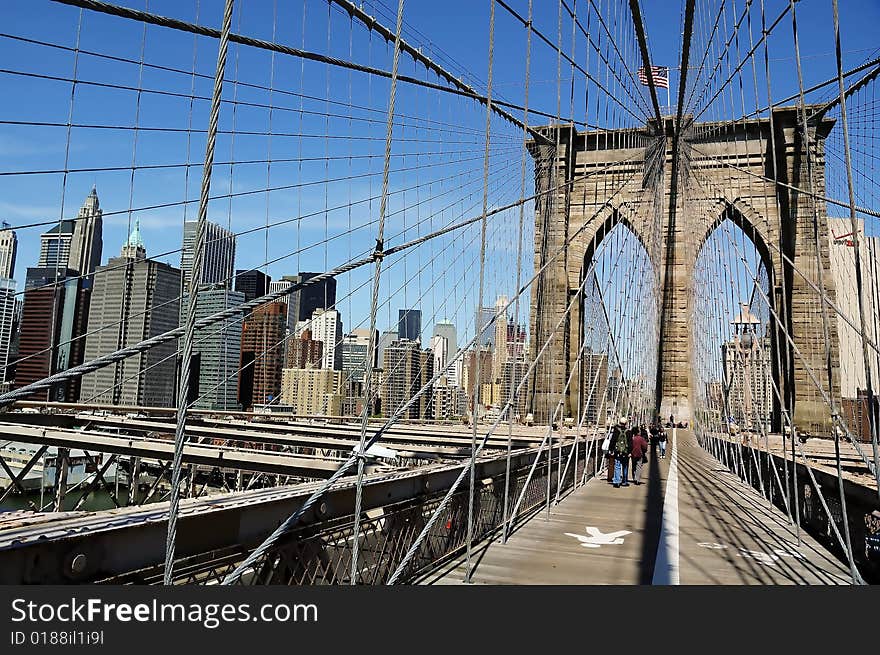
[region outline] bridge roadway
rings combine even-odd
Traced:
[[[699,446],[691,432],[677,429],[677,443],[664,460],[652,456],[643,473],[642,485],[615,489],[601,474],[551,507],[549,519],[545,510],[519,527],[503,545],[499,537],[475,551],[473,584],[731,584],[850,584],[848,568],[801,530],[801,547],[787,517],[729,472]],[[465,568],[463,556],[421,580],[426,584],[460,584],[464,580]]]

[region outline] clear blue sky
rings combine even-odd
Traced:
[[[232,46],[227,71],[230,78],[275,88],[271,103],[289,110],[272,112],[273,133],[344,136],[336,139],[248,136],[247,131],[266,132],[270,119],[268,110],[240,105],[232,112],[224,105],[216,162],[274,159],[270,172],[264,163],[215,168],[213,194],[361,175],[353,182],[330,183],[211,202],[210,219],[240,230],[314,213],[314,217],[238,239],[238,268],[255,266],[377,216],[377,202],[335,212],[332,207],[378,194],[378,161],[325,162],[318,159],[382,153],[387,81],[278,55]],[[180,248],[182,206],[146,211],[127,210],[198,197],[200,167],[148,170],[144,166],[202,161],[205,145],[203,132],[187,134],[188,125],[202,131],[207,123],[208,102],[79,83],[72,103],[74,124],[172,128],[176,131],[74,128],[68,141],[65,127],[0,124],[0,172],[62,169],[67,168],[120,167],[120,171],[0,176],[0,219],[15,225],[73,217],[94,183],[105,211],[116,212],[105,220],[104,261],[118,252],[132,221],[138,218],[150,255]],[[86,11],[81,10],[44,0],[6,0],[0,44],[1,121],[67,123],[71,107],[71,83],[24,76],[7,71],[71,78],[74,53],[9,38],[22,36],[71,48],[79,35],[81,48],[130,59],[154,64],[212,75],[216,56],[216,41]],[[437,221],[479,213],[483,114],[479,107],[410,88],[402,88],[397,107],[403,114],[455,125],[464,131],[454,140],[449,132],[412,130],[413,146],[397,145],[404,166],[417,171],[392,175],[392,191],[457,173],[459,188],[438,186],[459,203]],[[320,0],[295,2],[241,1],[233,23],[234,31],[389,69],[389,48],[337,11]],[[487,74],[488,2],[483,0],[408,1],[406,7],[407,36],[483,89]],[[806,86],[835,74],[830,0],[802,0],[797,8]],[[193,82],[190,76],[82,55],[77,62],[77,79],[189,94]],[[523,102],[525,30],[498,6],[496,27],[494,85],[496,95],[515,103]],[[876,0],[840,0],[846,68],[876,55],[880,5]],[[671,0],[642,0],[653,63],[678,67],[683,3]],[[273,277],[302,270],[324,270],[372,246],[375,226],[268,267]],[[493,152],[491,206],[519,197],[518,131],[498,120]],[[557,111],[557,54],[535,39],[531,64],[530,107],[553,114]],[[220,26],[221,0],[128,0],[125,5],[216,27]],[[796,91],[790,20],[785,19],[771,36],[773,96],[776,101]],[[18,231],[20,245],[16,274],[21,289],[26,267],[36,264],[41,227]],[[588,120],[613,127],[636,122],[609,99],[601,98],[587,113]],[[425,213],[388,226],[391,234],[405,229],[409,239],[427,228],[423,216],[441,211],[443,197],[419,205]],[[557,2],[536,1],[535,26],[555,42],[557,32]],[[421,148],[458,149],[466,163],[437,163],[414,155]],[[628,20],[628,2],[596,0],[614,33],[617,22]],[[268,91],[227,84],[223,96],[268,105]],[[497,257],[515,253],[515,226],[506,223],[493,238]],[[380,327],[396,319],[396,309],[413,299],[395,292],[403,276],[387,280],[393,300]],[[471,317],[451,308],[452,289],[434,289],[436,312]],[[571,113],[569,67],[564,61],[559,99],[562,116]],[[580,121],[585,117],[583,76],[576,72],[573,112]],[[365,8],[390,26],[389,8],[367,1]],[[731,106],[719,100],[705,114],[709,119],[732,113]],[[768,23],[777,16],[788,0],[766,0]],[[421,202],[401,193],[391,200],[390,211]],[[195,79],[196,95],[210,96],[211,79]],[[749,71],[745,83],[746,108],[755,106]],[[433,255],[425,250],[424,259],[408,261],[409,276]],[[487,305],[503,285],[498,280],[488,282]],[[404,60],[400,72],[423,77],[425,73]],[[367,296],[360,294],[351,313],[363,316]],[[578,62],[587,57],[583,36],[577,35]],[[571,25],[564,24],[563,48],[570,50]],[[705,45],[698,36],[692,61],[699,61]],[[696,30],[704,36],[709,18],[700,14]],[[356,273],[346,284],[353,288],[368,279]],[[510,3],[525,16],[527,0],[514,0]],[[763,73],[759,73],[759,99],[766,102]],[[307,164],[283,163],[283,159],[315,158]],[[577,1],[578,13],[586,19],[587,0]],[[748,32],[741,32],[740,54],[746,53]],[[299,100],[284,91],[314,96],[316,100]],[[602,34],[593,15],[589,28],[593,35]],[[186,218],[195,218],[196,203],[186,206]],[[327,91],[344,106],[326,104]],[[349,122],[348,113],[374,122]],[[290,110],[302,107],[315,113],[305,116]],[[179,254],[159,258],[178,265]],[[712,52],[705,66],[714,66],[718,57]],[[600,71],[593,53],[589,71]],[[727,5],[741,12],[745,0]],[[634,56],[627,64],[634,70],[641,62]],[[373,109],[350,110],[348,103]]]

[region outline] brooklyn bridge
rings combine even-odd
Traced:
[[[0,544],[0,584],[318,585],[443,584],[870,584],[880,581],[880,207],[877,81],[880,51],[871,30],[880,8],[835,0],[579,0],[422,3],[401,0],[181,1],[22,0],[8,3],[0,36],[0,83],[8,100],[0,113]]]

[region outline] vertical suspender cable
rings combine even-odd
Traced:
[[[531,48],[532,30],[533,1],[529,0],[528,11],[528,22],[526,26],[526,49],[523,130],[523,145],[521,167],[521,200],[525,198],[526,172],[527,168],[526,163],[527,152],[525,142],[528,138],[528,113],[530,82]],[[503,525],[503,531],[502,542],[506,543],[508,535],[508,525],[507,521],[510,483],[510,474],[512,439],[512,415],[515,408],[521,403],[514,404],[513,392],[516,386],[512,384],[508,412],[508,437],[506,457],[504,501],[502,521]],[[522,256],[525,206],[523,202],[519,209],[519,235],[517,257],[517,268],[516,289],[521,288]],[[515,319],[515,340],[519,341],[519,331],[520,295],[516,296],[514,315]],[[515,380],[516,363],[514,363],[513,371]]]
[[[816,251],[818,281],[821,295],[820,302],[825,350],[826,370],[828,385],[828,399],[832,416],[832,429],[834,440],[838,485],[847,555],[851,576],[854,584],[858,584],[862,581],[854,563],[841,467],[838,425],[840,418],[834,398],[831,350],[827,309],[824,299],[826,297],[818,220],[817,198],[811,196],[810,201],[812,210],[813,238]],[[810,194],[815,193],[813,166],[811,151],[809,128],[805,105],[803,81],[796,16],[795,0],[790,0],[792,19],[793,37],[799,89],[799,108],[801,116],[801,128]],[[828,518],[833,521],[833,517]]]
[[[838,0],[832,0],[835,34],[835,44],[838,82],[840,97],[840,106],[843,134],[845,162],[846,167],[852,238],[854,245],[856,292],[857,292],[863,357],[864,361],[869,423],[872,444],[878,495],[880,495],[880,453],[878,453],[878,427],[872,381],[871,363],[866,339],[867,331],[861,262],[855,199],[846,100],[843,73],[838,8]]]
[[[213,89],[202,181],[189,295],[186,326],[181,364],[174,452],[172,467],[172,482],[169,511],[165,564],[163,583],[170,586],[172,580],[178,512],[180,496],[180,481],[189,391],[190,373],[196,317],[198,288],[201,282],[206,219],[222,92],[234,0],[226,0]]]
[[[378,346],[376,335],[376,320],[383,251],[384,225],[387,208],[389,177],[398,68],[403,17],[404,0],[398,0],[398,7],[387,118],[383,173],[379,215],[378,233],[374,255],[375,267],[371,303],[367,374],[364,385],[364,403],[358,455],[358,466],[352,541],[351,584],[357,584],[357,569],[359,550],[359,526],[361,510],[366,438],[371,400],[371,384]],[[485,225],[485,202],[483,220]]]
[[[477,445],[477,428],[479,413],[482,359],[480,348],[480,343],[484,286],[486,239],[486,223],[488,207],[488,182],[491,127],[494,45],[495,0],[490,0],[490,8],[486,115],[485,130],[484,173],[483,185],[479,285],[476,316],[477,354],[475,369],[475,381],[473,395],[472,434],[470,465],[466,569],[465,582],[470,584],[472,577],[472,558],[475,484],[475,464]]]
[[[796,438],[793,421],[793,409],[789,400],[792,394],[793,374],[790,349],[787,344],[780,344],[779,329],[775,330],[777,345],[777,365],[780,370],[780,379],[784,381],[782,398],[780,402],[781,412],[787,419],[790,427],[792,476],[790,482],[788,474],[788,456],[784,426],[782,432],[782,447],[784,474],[786,481],[786,492],[788,496],[789,514],[794,522],[798,544],[800,546],[800,510],[798,501],[796,453],[793,440]],[[766,19],[764,0],[761,0],[761,23],[764,40],[764,64],[767,92],[772,178],[777,181],[779,174],[776,154],[777,147],[773,114],[774,106],[772,99],[769,50],[769,39],[767,38]],[[779,241],[781,302],[783,330],[787,330],[790,312],[788,306],[787,278],[785,270],[785,262],[781,232],[782,225],[780,220],[780,237]],[[784,348],[784,370],[780,359],[783,346]],[[778,208],[779,204],[778,195],[774,194]]]

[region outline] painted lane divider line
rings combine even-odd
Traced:
[[[680,585],[679,558],[679,528],[677,450],[677,428],[673,428],[671,455],[662,510],[660,539],[656,556],[652,581],[653,585]]]

